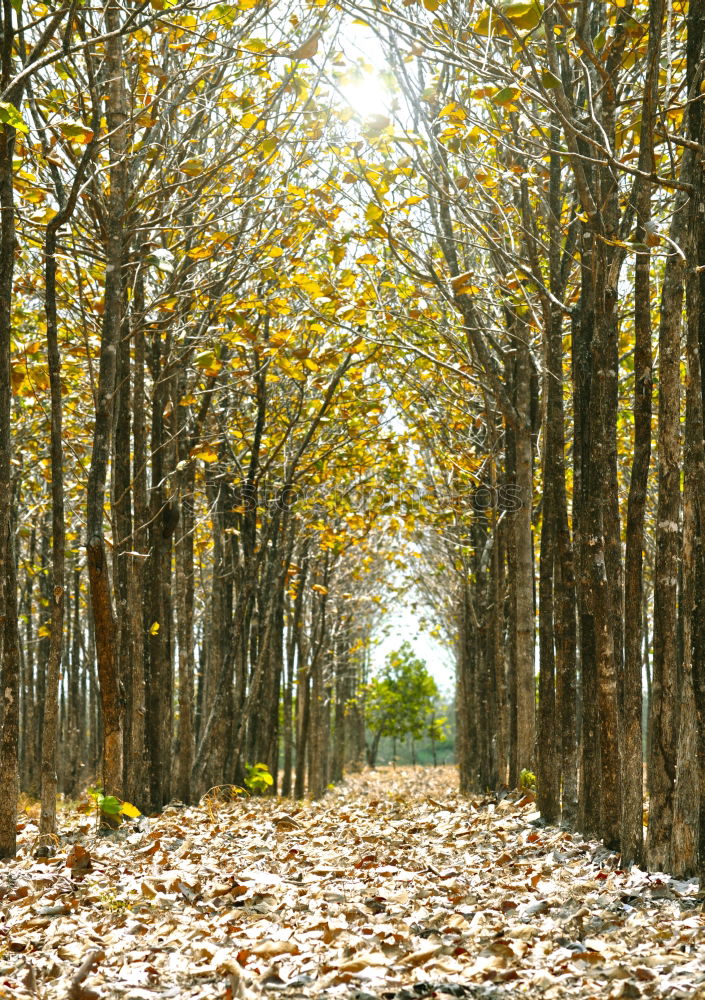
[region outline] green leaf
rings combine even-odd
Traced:
[[[212,368],[217,359],[213,350],[205,350],[200,352],[194,357],[193,362],[196,367],[206,370]]]
[[[19,132],[28,133],[29,129],[17,108],[12,103],[6,102],[0,102],[0,123],[6,124],[12,127]]]
[[[98,803],[100,810],[108,815],[118,815],[121,811],[121,801],[114,796],[100,796],[98,799]]]
[[[541,74],[542,85],[547,89],[553,89],[561,85],[561,80],[548,69],[544,69]]]
[[[21,12],[23,0],[11,0],[11,5],[15,12],[19,14]]]
[[[519,95],[520,91],[518,87],[512,86],[504,87],[491,97],[491,102],[499,106],[506,106],[514,102]]]

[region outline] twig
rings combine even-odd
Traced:
[[[69,1000],[85,1000],[86,993],[81,985],[91,972],[96,964],[105,957],[104,951],[100,949],[92,949],[88,954],[72,979],[67,995]]]

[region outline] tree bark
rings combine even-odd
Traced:
[[[105,44],[108,82],[106,112],[110,137],[110,190],[108,207],[104,317],[101,339],[93,445],[87,488],[86,513],[87,558],[100,688],[103,730],[102,774],[104,793],[121,796],[123,789],[123,692],[117,654],[119,638],[113,605],[111,584],[104,535],[104,507],[107,477],[112,445],[113,415],[118,349],[124,309],[123,269],[125,244],[125,216],[127,203],[126,124],[129,112],[123,71],[120,6],[115,0],[109,0],[105,9],[105,26],[110,35]]]
[[[666,261],[660,307],[659,343],[658,482],[656,525],[656,558],[654,576],[653,674],[650,713],[651,742],[648,774],[650,807],[646,849],[647,862],[651,870],[670,871],[672,863],[671,834],[673,829],[678,727],[678,577],[681,554],[680,495],[681,451],[680,424],[680,404],[681,318],[686,264],[679,253],[671,252]],[[684,231],[685,196],[679,192],[671,230],[671,239],[677,244],[682,243]],[[691,173],[692,150],[685,150],[680,179],[690,178]]]
[[[59,679],[63,642],[65,578],[65,533],[62,424],[61,365],[58,338],[56,295],[56,239],[58,229],[69,213],[62,212],[47,226],[45,273],[45,306],[47,325],[47,341],[50,394],[51,427],[50,431],[52,523],[52,575],[50,639],[42,736],[42,753],[40,837],[48,838],[56,832],[56,805],[57,783],[56,764]]]
[[[15,216],[12,162],[16,130],[4,123],[0,128],[0,565],[2,649],[2,668],[0,672],[0,687],[2,691],[2,732],[0,738],[0,858],[16,856],[16,813],[19,788],[18,760],[19,730],[20,657],[17,613],[16,575],[12,520],[12,446],[11,423],[12,396],[10,360],[12,325],[13,280],[15,253]],[[9,81],[13,34],[11,4],[4,0],[2,10],[3,51],[2,68],[2,82],[5,86]]]
[[[516,632],[516,702],[517,730],[516,767],[519,773],[524,769],[533,770],[534,760],[536,694],[534,656],[534,591],[532,525],[533,476],[532,461],[532,441],[530,421],[530,385],[531,365],[528,341],[528,330],[521,330],[516,337],[516,408],[519,415],[519,424],[516,430],[516,483],[521,499],[521,507],[513,516],[515,540],[516,576],[515,628]]]

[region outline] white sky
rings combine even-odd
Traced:
[[[448,695],[452,692],[454,683],[454,659],[452,650],[419,628],[417,617],[402,605],[395,611],[388,614],[373,640],[371,656],[373,671],[381,667],[387,654],[397,650],[404,641],[408,641],[419,659],[425,661],[427,668],[434,678],[442,695]]]

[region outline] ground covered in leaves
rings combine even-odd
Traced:
[[[0,867],[0,997],[151,1000],[163,997],[253,999],[264,994],[368,1000],[421,1000],[425,997],[700,997],[705,998],[705,921],[695,883],[617,868],[617,859],[598,845],[554,828],[542,828],[530,796],[469,800],[458,797],[455,769],[390,768],[355,775],[315,804],[263,799],[206,802],[191,809],[174,803],[160,816],[100,836],[85,816],[63,816],[67,833],[56,856],[43,862],[33,856],[37,830],[27,821],[19,858]]]

